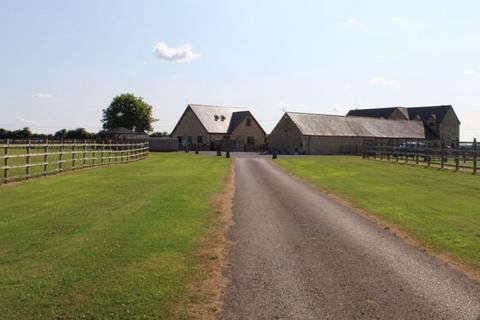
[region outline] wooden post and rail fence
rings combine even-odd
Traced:
[[[46,140],[42,141],[26,140],[7,140],[0,141],[0,172],[2,172],[2,177],[0,177],[0,183],[7,183],[11,181],[26,180],[34,177],[43,176],[89,167],[113,164],[127,163],[140,160],[146,158],[149,152],[149,142],[78,140],[59,140],[53,141]]]
[[[475,174],[478,172],[478,161],[480,157],[480,147],[476,139],[470,142],[462,142],[458,141],[452,145],[446,146],[445,142],[439,141],[434,142],[428,141],[421,142],[419,141],[413,141],[394,144],[390,144],[373,141],[365,142],[362,157],[365,159],[370,159],[392,161],[399,163],[403,163],[427,166],[428,167],[436,167],[442,169],[452,169],[456,171],[466,171]]]

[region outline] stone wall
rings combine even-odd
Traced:
[[[282,118],[272,131],[268,139],[268,142],[270,151],[274,151],[284,153],[303,152],[304,148],[303,139],[303,135],[293,122],[288,116],[284,115]]]
[[[247,151],[251,151],[261,149],[265,143],[266,135],[258,123],[256,122],[254,118],[250,116],[246,116],[234,130],[231,135],[231,140],[236,140],[240,143],[241,148],[246,146]],[[248,144],[247,138],[252,136],[254,140],[254,144]],[[250,120],[250,126],[246,125],[249,118]]]
[[[188,137],[191,136],[192,138],[192,144],[197,144],[198,138],[200,135],[202,138],[202,144],[208,145],[209,141],[209,136],[205,129],[192,110],[188,109],[184,114],[174,131],[172,133],[172,137],[178,140],[178,137],[182,137],[182,144],[188,144]]]
[[[148,139],[149,145],[149,150],[152,151],[177,151],[179,150],[178,139],[174,138],[151,137]]]
[[[452,109],[450,109],[445,116],[440,125],[439,132],[440,130],[440,138],[444,140],[446,145],[450,145],[453,141],[454,144],[459,138],[459,123]]]

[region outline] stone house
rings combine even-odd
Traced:
[[[186,147],[190,149],[211,150],[220,149],[226,151],[259,151],[264,148],[266,133],[250,111],[244,108],[239,108],[193,104],[189,104],[176,125],[171,134],[173,138],[177,139],[180,147]]]
[[[352,117],[306,113],[286,112],[272,131],[269,137],[269,144],[272,151],[288,154],[352,154],[361,152],[365,142],[400,143],[404,141],[421,140],[425,139],[424,127],[421,121],[379,119],[366,117]]]
[[[443,141],[447,145],[458,142],[459,136],[460,121],[451,105],[442,105],[440,106],[414,107],[407,108],[403,107],[375,108],[369,109],[358,109],[350,110],[347,114],[347,116],[355,116],[379,118],[390,119],[417,120],[423,121],[425,134],[427,140]]]

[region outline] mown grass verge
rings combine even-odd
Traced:
[[[287,158],[278,159],[277,163],[294,174],[312,183],[329,192],[336,194],[356,206],[363,209],[389,223],[397,226],[422,244],[439,253],[445,253],[457,261],[469,266],[475,271],[480,272],[480,176],[464,173],[457,173],[449,171],[394,164],[370,160],[364,160],[359,157],[326,156],[321,157]]]
[[[231,162],[224,158],[176,154],[152,154],[146,160],[130,164],[91,169],[63,175],[47,177],[0,187],[0,319],[154,319],[189,318],[188,304],[201,298],[187,289],[204,280],[205,274],[201,272],[208,262],[198,252],[204,243],[210,226],[215,223],[210,200],[222,187]]]

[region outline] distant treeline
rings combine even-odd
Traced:
[[[0,128],[0,139],[91,139],[96,137],[96,133],[87,132],[85,128],[80,128],[72,130],[63,129],[58,131],[53,134],[34,133],[27,127],[17,130],[12,131]]]
[[[0,139],[93,139],[97,137],[102,135],[103,132],[101,131],[97,133],[88,132],[85,128],[79,128],[72,130],[62,129],[52,134],[33,133],[27,126],[25,128],[17,130],[12,131],[0,128]],[[168,136],[168,132],[153,132],[149,137],[164,137]]]

